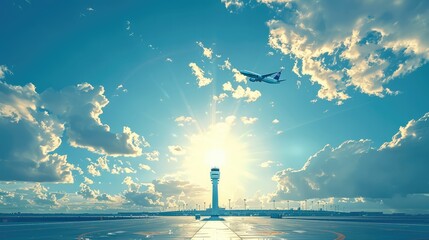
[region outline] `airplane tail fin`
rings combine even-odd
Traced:
[[[282,70],[279,71],[279,73],[278,71],[274,77],[274,79],[279,80],[279,79],[281,75]]]

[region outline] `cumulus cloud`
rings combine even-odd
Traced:
[[[94,183],[92,179],[85,177],[84,178],[84,183],[88,185],[90,185]]]
[[[213,101],[218,102],[216,103],[223,102],[225,99],[226,98],[229,96],[225,93],[220,93],[217,97],[216,95],[214,96],[213,97]]]
[[[142,147],[149,145],[145,140],[136,133],[132,132],[129,127],[124,126],[122,133],[111,133],[109,125],[101,123],[100,116],[103,112],[103,109],[109,102],[105,96],[103,86],[94,87],[88,83],[83,83],[76,86],[67,87],[59,91],[49,89],[41,94],[42,106],[57,116],[61,121],[65,122],[65,126],[70,144],[74,147],[84,148],[92,152],[113,156],[129,156],[133,157],[142,155]]]
[[[8,67],[4,65],[0,65],[0,79],[3,79],[4,78],[6,74],[11,74],[12,72],[7,68]]]
[[[155,207],[159,206],[176,207],[180,204],[183,205],[195,201],[196,198],[207,195],[208,190],[197,185],[193,184],[188,181],[179,179],[173,176],[166,176],[162,178],[153,180],[151,183],[137,183],[130,177],[126,177],[123,182],[129,188],[124,192],[124,196],[129,204],[145,207]]]
[[[199,46],[203,49],[203,55],[209,59],[212,59],[212,56],[213,52],[211,48],[207,48],[203,46],[205,45],[201,42],[196,42],[198,45]]]
[[[274,163],[273,161],[269,160],[268,161],[262,162],[259,166],[262,168],[270,168]]]
[[[244,5],[243,1],[239,0],[221,0],[221,2],[225,4],[225,8],[227,9],[234,8],[240,8]]]
[[[208,78],[204,76],[204,72],[205,73],[196,63],[191,62],[189,65],[189,68],[190,66],[193,72],[193,75],[195,75],[197,79],[198,86],[201,87],[205,86],[211,83],[213,79],[212,78]]]
[[[328,145],[307,160],[306,164],[299,170],[287,169],[279,172],[272,178],[279,183],[275,198],[284,199],[299,200],[311,198],[340,197],[388,198],[396,196],[405,196],[411,194],[427,194],[429,190],[429,178],[427,174],[428,161],[427,161],[429,141],[429,113],[426,113],[423,117],[417,120],[411,120],[405,127],[401,127],[398,133],[393,136],[392,140],[383,144],[377,149],[371,147],[371,140],[361,140],[357,141],[349,140],[334,148]]]
[[[310,76],[311,81],[320,85],[319,98],[330,100],[346,100],[350,96],[345,92],[350,88],[355,88],[366,94],[382,97],[386,94],[386,85],[393,79],[411,72],[427,62],[429,55],[429,42],[427,38],[429,31],[426,25],[429,20],[429,3],[423,0],[413,1],[354,1],[345,3],[339,0],[331,1],[310,1],[260,0],[267,5],[279,4],[287,15],[286,20],[271,20],[267,23],[270,30],[269,37],[269,45],[273,48],[296,59],[294,71],[298,75],[305,74]]]
[[[271,122],[274,124],[278,124],[280,121],[277,119],[275,119]]]
[[[108,161],[107,156],[102,156],[104,157],[99,157],[97,160],[98,166],[102,169],[108,171],[110,171],[110,169],[108,165]]]
[[[151,169],[152,168],[148,165],[144,164],[139,164],[139,167],[140,169],[150,171]]]
[[[192,117],[188,116],[187,117],[183,116],[180,116],[176,118],[175,121],[178,125],[179,126],[183,127],[186,124],[194,123],[195,121]]]
[[[159,151],[155,150],[154,151],[145,153],[143,154],[146,156],[146,160],[151,161],[159,161],[159,155],[160,155]]]
[[[122,133],[112,133],[109,126],[101,122],[100,117],[108,101],[104,94],[104,87],[95,88],[87,83],[80,84],[62,89],[58,91],[50,89],[40,94],[36,92],[35,86],[31,83],[24,86],[14,86],[0,81],[0,146],[0,162],[2,166],[0,180],[34,181],[41,182],[47,181],[64,182],[73,182],[71,170],[82,172],[80,168],[68,163],[66,155],[60,155],[53,152],[62,144],[63,133],[66,132],[71,146],[83,148],[93,152],[113,156],[142,156],[142,148],[149,145],[144,138],[133,132],[128,127],[124,127]],[[106,156],[98,159],[98,166],[102,169],[109,171]],[[93,174],[97,174],[94,166],[89,169]]]
[[[225,60],[223,65],[221,65],[221,69],[223,70],[227,69],[230,70],[232,66],[231,62],[229,60],[229,58]]]
[[[41,210],[46,211],[50,209],[57,209],[60,207],[61,203],[65,201],[65,193],[55,192],[49,192],[49,188],[44,186],[37,182],[36,184],[29,186],[18,188],[14,191],[9,191],[0,189],[0,209],[7,212],[16,210],[21,211],[24,209],[28,211]]]
[[[14,86],[0,81],[0,163],[2,167],[0,169],[0,180],[6,181],[15,180],[19,181],[58,182],[74,182],[71,171],[74,166],[67,162],[67,156],[51,153],[61,145],[61,136],[64,129],[64,125],[48,112],[41,109],[39,104],[40,98],[33,84],[28,84],[24,86]]]
[[[197,185],[193,184],[188,181],[175,178],[169,178],[165,177],[163,178],[154,180],[152,183],[155,189],[160,192],[162,193],[163,197],[176,196],[181,194],[182,193],[186,196],[191,197],[195,197],[203,195],[207,193],[207,189],[201,187]]]
[[[111,174],[120,174],[125,173],[127,174],[132,173],[136,173],[136,170],[131,167],[125,167],[119,166],[116,164],[114,164],[112,169],[111,170]]]
[[[86,199],[94,199],[100,201],[108,201],[113,202],[114,200],[114,198],[108,194],[104,193],[100,193],[100,191],[99,190],[91,189],[91,187],[84,183],[79,184],[80,190],[76,193]]]
[[[176,145],[171,145],[173,146],[168,146],[168,148],[171,154],[172,154],[177,156],[186,154],[186,150],[180,146]]]
[[[93,163],[91,163],[91,164],[87,166],[87,169],[88,173],[92,175],[93,176],[101,176],[101,174],[99,170],[97,169],[97,165]]]
[[[128,88],[127,90],[122,84],[119,84],[116,89],[117,93],[113,96],[119,96],[119,93],[126,93],[128,92]]]
[[[261,95],[261,93],[257,90],[252,91],[249,87],[248,88],[247,86],[245,90],[240,84],[235,90],[233,87],[231,83],[232,82],[227,82],[223,84],[223,89],[224,91],[228,91],[232,93],[232,97],[236,99],[247,98],[245,101],[248,102],[255,102]]]
[[[243,122],[242,123],[246,125],[255,123],[258,119],[259,118],[253,117],[246,117],[244,116],[239,119]]]
[[[122,183],[128,186],[128,190],[124,191],[123,195],[124,195],[126,201],[130,204],[145,207],[151,207],[162,206],[165,204],[161,200],[162,194],[156,191],[153,184],[140,184],[133,181],[130,177],[126,177]],[[147,189],[145,191],[141,191],[142,187]]]
[[[234,74],[234,78],[236,82],[242,82],[247,83],[247,77],[239,72],[239,70],[235,68],[233,68],[232,71]]]

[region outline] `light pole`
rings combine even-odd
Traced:
[[[231,211],[231,199],[228,199],[229,203],[229,208]]]
[[[244,210],[246,210],[246,199],[244,199]]]

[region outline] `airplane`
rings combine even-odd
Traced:
[[[246,70],[240,71],[240,73],[248,78],[249,76],[249,81],[254,82],[263,82],[271,84],[278,84],[281,82],[287,80],[285,79],[279,79],[281,75],[282,70],[281,70],[278,72],[271,73],[269,74],[262,75]],[[274,75],[275,74],[274,78],[270,76]]]

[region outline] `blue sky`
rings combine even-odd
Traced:
[[[0,19],[3,23],[0,45],[0,165],[0,212],[40,212],[133,211],[190,208],[210,202],[209,168],[213,165],[221,167],[220,204],[225,206],[230,198],[234,208],[241,208],[245,197],[249,206],[270,208],[272,199],[283,209],[289,199],[293,207],[301,206],[304,200],[342,206],[348,210],[371,210],[393,212],[426,212],[429,189],[427,176],[428,112],[427,83],[429,48],[427,24],[429,7],[425,1],[386,1],[361,3],[357,1],[322,1],[318,3],[278,0],[243,1],[239,0],[214,1],[131,1],[126,4],[100,1],[58,2],[9,1],[0,4]],[[265,74],[283,69],[282,78],[288,80],[278,85],[249,82],[236,71],[245,69]]]

